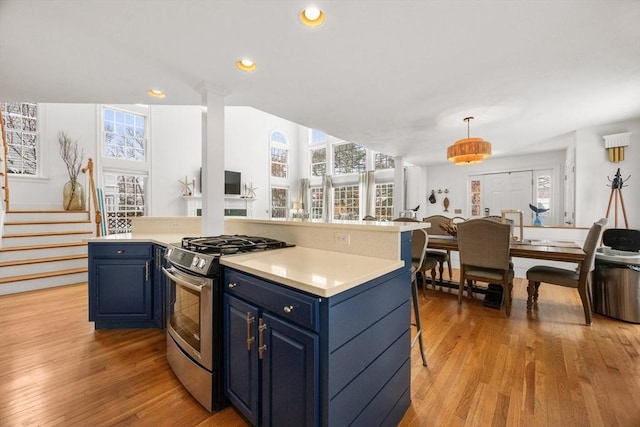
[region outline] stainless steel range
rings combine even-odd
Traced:
[[[232,254],[275,249],[292,246],[284,242],[268,238],[238,235],[221,235],[210,237],[185,237],[181,243],[171,244],[164,255],[170,266],[162,269],[169,280],[169,288],[167,294],[167,359],[175,374],[196,400],[209,411],[216,411],[227,405],[223,394],[222,361],[222,267],[219,262],[220,257]]]

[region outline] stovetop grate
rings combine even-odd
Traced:
[[[186,237],[182,239],[182,248],[198,253],[215,254],[231,254],[239,252],[247,252],[288,247],[293,246],[285,242],[274,239],[262,237],[242,235],[219,235],[221,236],[203,237]]]

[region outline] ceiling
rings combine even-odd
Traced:
[[[492,142],[494,157],[563,148],[558,137],[583,128],[640,117],[640,0],[447,1],[395,1],[317,0],[314,4],[325,11],[327,21],[315,30],[302,26],[297,16],[308,1],[97,0],[0,0],[0,100],[5,101],[88,103],[199,105],[202,97],[196,89],[203,81],[228,89],[225,106],[249,106],[391,155],[404,155],[407,162],[419,165],[446,163],[446,146],[468,135],[463,118],[472,115],[471,134]],[[251,57],[258,66],[252,74],[237,70],[234,63],[242,57]],[[164,91],[167,97],[157,101],[145,93],[153,87]]]

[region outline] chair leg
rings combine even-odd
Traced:
[[[447,263],[449,276],[449,280],[452,280],[452,270],[450,256],[450,251],[447,251]]]
[[[591,308],[589,298],[586,291],[586,287],[579,287],[578,289],[582,303],[585,316],[585,321],[586,325],[592,325]]]
[[[505,308],[506,317],[510,317],[511,306],[512,302],[512,294],[513,284],[514,283],[510,282],[505,285],[503,283],[503,288],[504,292],[503,293]]]
[[[530,311],[532,308],[534,295],[535,293],[535,282],[534,282],[530,280],[528,282],[527,291],[528,295],[527,304],[527,311]]]
[[[427,361],[425,353],[423,339],[422,334],[421,321],[419,309],[419,304],[417,292],[417,279],[412,282],[412,299],[414,314],[417,330],[416,335],[412,341],[411,346],[412,347],[415,345],[416,339],[419,343],[420,350],[423,366],[427,366]]]
[[[441,284],[443,283],[443,279],[444,265],[443,267],[444,261],[438,263],[439,269],[439,274],[440,280],[439,280]],[[435,288],[435,285],[434,286]]]
[[[465,271],[464,266],[460,266],[460,277],[459,281],[458,300],[458,305],[462,305],[462,294],[464,289],[465,277]]]

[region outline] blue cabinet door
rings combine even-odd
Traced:
[[[257,351],[257,332],[258,312],[257,308],[225,293],[224,298],[224,355],[225,377],[225,394],[232,403],[254,426],[258,425],[259,415],[258,399],[259,387],[259,361]]]
[[[97,259],[92,261],[92,269],[90,277],[91,287],[90,319],[97,322],[104,321],[124,321],[149,320],[153,318],[152,308],[153,304],[152,300],[151,259],[116,259]]]
[[[266,313],[262,313],[262,331],[258,331],[258,345],[263,344],[262,359],[262,426],[318,426],[319,406],[318,350],[319,342],[318,335],[306,331],[287,322],[282,321]]]

